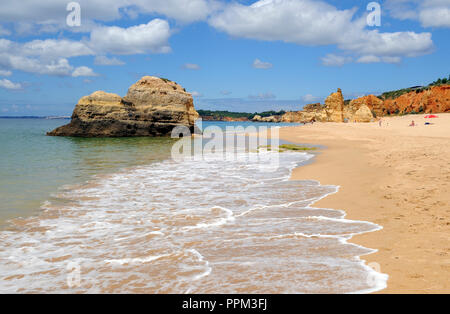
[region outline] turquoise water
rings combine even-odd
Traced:
[[[0,119],[0,200],[0,227],[4,225],[6,220],[14,218],[32,215],[38,212],[43,202],[65,185],[70,185],[83,182],[98,174],[112,173],[120,169],[133,166],[148,164],[166,159],[170,156],[171,147],[175,140],[168,138],[143,138],[93,139],[49,137],[45,133],[69,122],[68,120],[26,119]],[[280,124],[241,122],[209,122],[203,122],[201,128],[205,129],[212,125],[218,126],[225,130],[227,126],[251,126],[265,127],[284,126],[293,124]]]
[[[104,173],[110,173],[122,168],[137,165],[146,164],[162,160],[170,156],[170,149],[175,140],[167,138],[135,138],[113,139],[92,139],[48,137],[44,135],[55,128],[68,123],[68,120],[26,119],[0,119],[0,225],[4,225],[5,221],[12,218],[27,216],[40,210],[42,203],[61,187],[68,184],[75,184],[88,180],[91,176]]]
[[[0,233],[0,293],[320,293],[343,293],[376,291],[385,288],[387,277],[372,270],[359,257],[374,252],[370,249],[346,242],[354,235],[379,230],[379,226],[368,222],[347,220],[344,211],[311,207],[312,203],[338,191],[338,186],[322,186],[316,181],[290,181],[291,171],[314,156],[305,152],[277,152],[273,150],[204,152],[194,158],[188,155],[178,160],[169,157],[175,140],[168,138],[89,139],[46,137],[46,132],[69,121],[65,120],[22,119],[0,119],[0,215],[3,223]],[[252,123],[226,123],[208,122],[203,124],[204,131],[212,124],[224,129],[228,126],[250,126]],[[201,139],[205,149],[210,135]],[[279,127],[283,124],[267,124],[268,127]],[[259,128],[265,124],[253,124]]]

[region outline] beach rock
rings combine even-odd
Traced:
[[[254,122],[262,122],[262,117],[259,115],[255,115],[252,120]]]
[[[51,136],[100,137],[123,137],[146,136],[168,136],[176,126],[187,126],[193,133],[198,115],[194,108],[192,95],[188,93],[179,85],[168,80],[155,77],[146,76],[130,87],[127,95],[123,98],[115,94],[111,94],[99,91],[80,99],[74,110],[71,123],[48,133]]]
[[[337,92],[333,93],[329,96],[327,98],[325,101],[325,109],[327,113],[329,123],[330,122],[344,122],[344,100],[341,89],[339,88]]]
[[[373,113],[374,104],[382,106],[383,102],[382,100],[373,95],[363,97],[350,101],[349,105],[345,105],[344,110],[344,119],[350,122],[360,122],[365,123],[373,121],[375,117]]]

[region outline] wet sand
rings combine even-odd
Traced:
[[[440,114],[438,119],[428,120],[435,125],[425,126],[426,119],[421,115],[386,118],[381,128],[378,123],[362,124],[349,124],[319,123],[312,125],[280,129],[280,137],[285,140],[296,143],[323,145],[327,147],[318,153],[315,162],[294,170],[292,180],[312,179],[317,180],[326,185],[340,185],[340,192],[317,202],[315,206],[324,208],[343,209],[349,214],[346,218],[373,222],[383,226],[384,230],[354,237],[353,242],[370,248],[379,249],[378,253],[363,257],[369,263],[379,263],[381,272],[389,275],[388,288],[380,293],[450,293],[450,114]],[[408,127],[413,119],[417,123],[417,127]]]

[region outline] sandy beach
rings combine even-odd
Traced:
[[[381,293],[450,293],[450,160],[450,114],[440,114],[438,119],[428,120],[435,125],[425,126],[426,119],[421,115],[385,118],[381,127],[377,123],[361,124],[351,123],[347,124],[321,123],[298,127],[281,129],[280,137],[293,143],[318,144],[326,147],[317,154],[315,162],[294,170],[292,180],[313,179],[325,184],[340,185],[340,192],[318,202],[314,206],[323,208],[344,209],[348,214],[348,218],[373,222],[385,227],[381,231],[353,237],[352,242],[371,248],[377,249],[378,253],[362,257],[369,263],[379,263],[381,272],[389,275],[388,288]],[[408,126],[415,119],[416,127]]]

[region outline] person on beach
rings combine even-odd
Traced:
[[[379,121],[379,126],[382,127],[383,120],[381,118]]]
[[[415,127],[415,121],[413,120],[409,126],[411,127]]]

